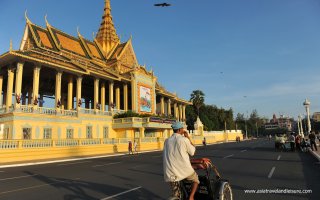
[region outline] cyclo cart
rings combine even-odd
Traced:
[[[198,175],[200,183],[196,192],[195,197],[196,200],[233,200],[233,196],[231,187],[228,180],[222,179],[220,174],[217,169],[212,163],[210,159],[206,158],[202,158],[198,159],[191,159],[191,163],[193,168],[194,168]],[[182,195],[181,199],[175,198],[171,198],[171,200],[187,200],[193,183],[187,180],[181,180],[180,183],[180,188]]]

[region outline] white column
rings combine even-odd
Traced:
[[[183,105],[182,108],[183,112],[182,110],[183,113],[181,114],[183,114],[182,119],[184,121],[186,121],[186,105]]]
[[[113,90],[114,84],[111,80],[109,83],[109,106],[108,107],[110,112],[112,108],[111,107],[112,104],[114,104]]]
[[[124,106],[124,110],[127,111],[128,111],[128,85],[126,84],[123,85],[123,89],[124,95],[123,93]]]
[[[168,112],[167,113],[169,117],[172,113],[171,112],[171,101],[169,98],[167,102],[168,108]]]
[[[104,111],[105,111],[105,82],[102,82],[101,85],[101,110]]]
[[[10,68],[8,70],[7,90],[6,97],[6,111],[9,112],[9,109],[12,104],[12,96],[13,90],[14,74],[14,70]]]
[[[177,104],[175,101],[174,106],[174,116],[178,121],[178,115],[177,108]]]
[[[97,78],[95,78],[94,83],[94,104],[93,109],[97,109],[97,104],[99,104],[99,79]]]
[[[120,98],[120,89],[118,85],[116,88],[116,106],[119,111],[121,109]]]
[[[41,70],[40,66],[35,66],[33,72],[33,88],[32,103],[35,104],[35,100],[39,101],[38,100],[39,94],[39,86],[40,72],[40,68]]]
[[[182,106],[183,105],[179,104],[179,121],[183,121],[183,117],[182,114],[183,116],[182,111]]]
[[[68,80],[68,99],[67,108],[68,110],[72,110],[73,108],[73,79],[72,75],[69,75]]]
[[[131,83],[131,110],[135,112],[137,112],[138,111],[136,99],[137,97],[137,86],[134,76],[136,75],[134,75],[132,80]]]
[[[77,105],[77,110],[80,110],[82,102],[82,95],[81,97],[82,93],[81,95],[82,89],[82,77],[80,76],[78,77],[77,78],[77,90],[76,97],[77,101],[76,99]]]
[[[0,105],[2,108],[3,102],[2,92],[3,86],[3,77],[4,76],[0,75]]]
[[[15,91],[15,106],[18,107],[21,105],[21,99],[22,95],[21,91],[22,85],[22,81],[23,69],[24,63],[18,63],[17,65],[16,74]],[[19,103],[18,101],[19,98]]]
[[[59,107],[60,109],[62,104],[61,93],[61,85],[62,77],[62,73],[61,71],[57,71],[56,76],[55,92],[55,107],[57,108]]]
[[[161,114],[163,115],[165,113],[164,102],[164,98],[162,95],[160,99],[161,99]]]

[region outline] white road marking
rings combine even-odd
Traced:
[[[52,183],[37,185],[29,187],[22,188],[18,189],[12,190],[1,192],[0,193],[1,194],[5,194],[14,192],[26,190],[31,189],[37,188],[45,186],[52,185],[63,182],[69,182],[67,181],[60,181],[58,180]],[[78,180],[81,178],[75,178],[77,179],[72,179],[74,180]]]
[[[15,179],[25,178],[35,176],[37,176],[37,174],[33,174],[35,175],[31,175],[21,176],[8,178],[0,179],[0,181],[10,180]]]
[[[142,186],[135,188],[122,192],[112,196],[101,199],[102,200],[106,200],[111,199],[118,196],[131,192],[139,189],[143,187],[140,187]]]
[[[246,152],[248,150],[243,150],[240,152]]]
[[[120,163],[123,163],[121,162],[113,162],[115,163],[110,163],[99,165],[95,165],[91,167],[98,167],[105,166],[112,165]]]
[[[280,154],[277,159],[278,160],[280,160],[281,156]]]
[[[274,168],[273,166],[268,176],[269,180],[271,178],[275,170],[275,166]]]
[[[223,159],[228,158],[234,156],[234,154],[230,154],[232,155],[229,155],[223,158]]]
[[[92,162],[90,161],[83,161],[83,162],[69,163],[62,164],[58,164],[58,166],[72,165],[78,164]]]

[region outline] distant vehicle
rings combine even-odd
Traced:
[[[287,149],[286,145],[285,144],[287,140],[287,135],[285,134],[276,134],[275,137],[275,148],[276,150],[280,150],[282,151]]]
[[[171,6],[171,4],[165,3],[161,3],[157,4],[154,4],[154,6],[162,7],[166,7]]]

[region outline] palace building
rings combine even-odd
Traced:
[[[86,138],[129,138],[149,136],[160,137],[170,129],[171,120],[163,119],[170,116],[176,120],[185,121],[185,108],[190,102],[180,98],[175,94],[168,91],[158,83],[157,78],[154,73],[138,63],[132,44],[132,38],[125,42],[121,42],[116,32],[111,13],[110,0],[106,0],[101,24],[94,40],[85,39],[79,32],[77,37],[72,36],[54,27],[46,19],[46,27],[41,27],[31,22],[26,15],[26,25],[19,50],[13,50],[11,45],[10,50],[0,56],[0,90],[2,94],[0,116],[2,139],[63,139]],[[137,119],[113,119],[114,114],[130,111],[142,114],[159,115],[163,118],[152,117]]]
[[[132,38],[125,42],[121,42],[114,26],[111,11],[110,0],[106,0],[101,24],[94,40],[85,39],[79,32],[77,37],[72,36],[51,25],[45,17],[46,27],[41,27],[31,22],[26,14],[26,25],[19,50],[13,50],[11,43],[9,51],[0,56],[0,163],[20,162],[36,160],[95,155],[127,151],[128,141],[137,141],[139,151],[158,149],[162,149],[164,140],[172,133],[171,126],[172,122],[177,120],[185,122],[186,118],[186,106],[192,103],[176,96],[160,85],[153,71],[148,71],[145,66],[139,65],[132,44]],[[234,140],[239,133],[225,133],[206,136],[208,143],[223,141]],[[203,134],[198,136],[192,136],[194,142],[200,145],[203,138]]]

